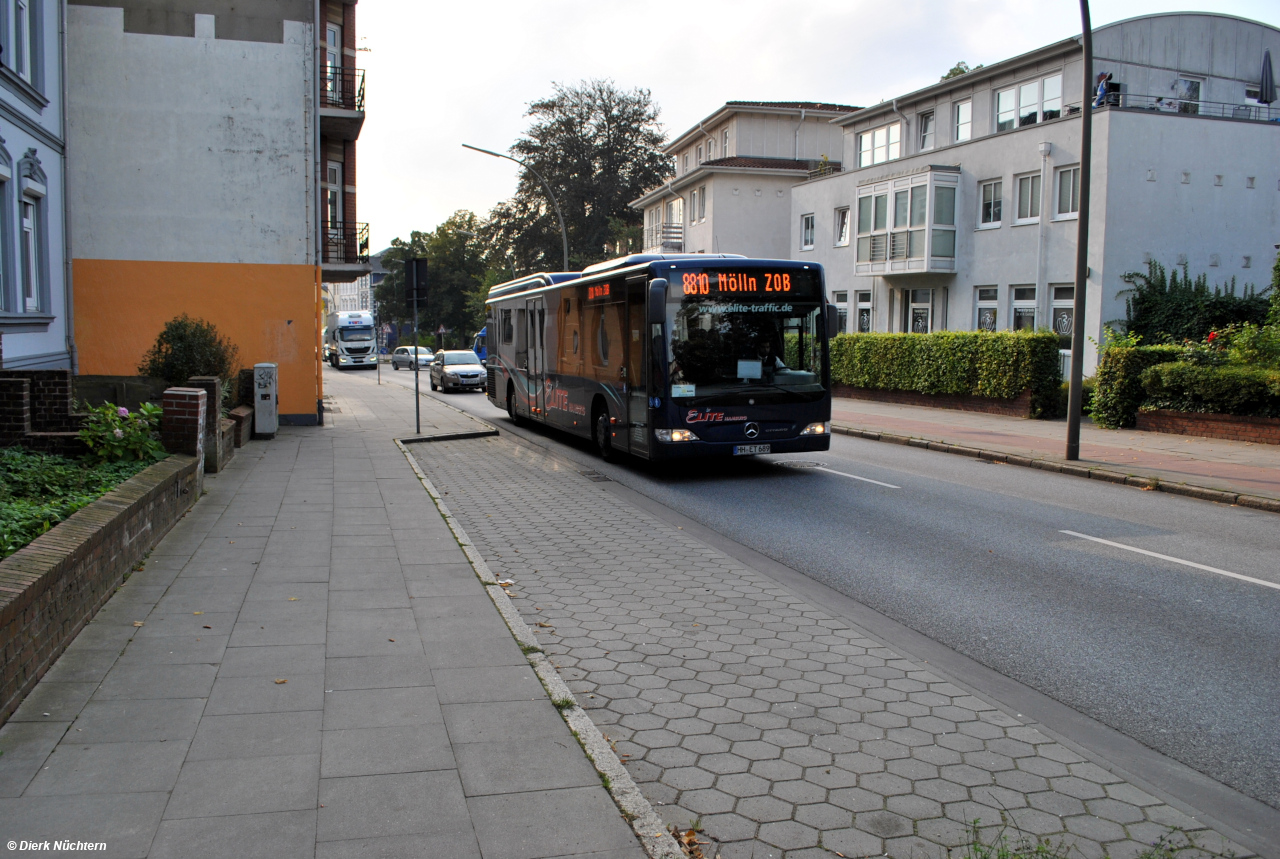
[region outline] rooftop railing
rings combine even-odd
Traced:
[[[364,111],[365,91],[365,70],[347,67],[325,66],[321,72],[321,106],[341,108],[358,111]]]
[[[646,227],[644,245],[646,250],[667,253],[683,253],[683,225],[678,223],[663,223]]]
[[[1142,109],[1160,112],[1266,122],[1280,122],[1280,105],[1226,103],[1202,100],[1182,100],[1165,96],[1156,96],[1126,93],[1113,93],[1108,98],[1108,104],[1129,109]]]

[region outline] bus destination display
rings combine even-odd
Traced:
[[[810,292],[812,287],[810,278],[799,272],[773,272],[765,270],[753,270],[736,272],[684,272],[681,277],[682,288],[684,296],[708,296],[731,295],[738,297],[751,294],[772,296],[791,294],[795,280],[795,293],[803,295]]]

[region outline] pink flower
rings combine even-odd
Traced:
[[[123,429],[116,428],[113,432],[116,439],[123,439],[125,435]]]
[[[126,407],[118,407],[117,412],[118,416],[123,418],[129,416],[130,412]]]

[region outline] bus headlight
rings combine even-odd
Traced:
[[[821,435],[825,435],[829,433],[829,427],[827,422],[814,422],[805,427],[800,434],[802,436]]]
[[[697,436],[692,431],[685,429],[655,429],[655,437],[662,442],[686,442],[699,440]]]
[[[339,362],[341,363],[345,363],[349,361],[349,357],[344,355],[340,355],[339,358]]]

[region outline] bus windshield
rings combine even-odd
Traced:
[[[372,327],[344,327],[337,330],[338,339],[344,342],[355,342],[372,341],[374,338],[374,333]]]
[[[674,399],[702,403],[745,404],[749,398],[758,402],[790,402],[819,398],[825,394],[821,331],[821,286],[815,272],[789,271],[785,291],[763,290],[766,282],[782,275],[762,272],[698,273],[691,286],[673,277],[668,301],[670,396]]]

